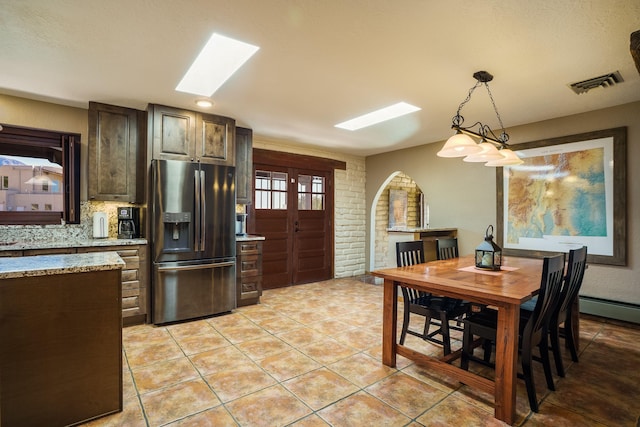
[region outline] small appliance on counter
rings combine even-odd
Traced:
[[[108,238],[108,220],[107,213],[103,212],[95,212],[93,215],[93,238]]]
[[[235,232],[236,236],[241,236],[243,237],[247,235],[247,214],[245,213],[236,213],[236,219]]]
[[[118,239],[134,239],[140,237],[140,208],[136,207],[117,207],[118,217]]]

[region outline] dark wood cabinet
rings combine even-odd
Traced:
[[[123,411],[122,376],[122,319],[120,313],[120,269],[1,279],[0,284],[0,370],[2,377],[2,393],[0,397],[0,426],[60,426],[75,425],[100,416]]]
[[[235,120],[226,117],[196,113],[196,139],[195,156],[203,163],[209,163],[220,164],[230,166],[235,166]]]
[[[239,307],[258,303],[262,292],[262,240],[248,240],[246,241],[236,241],[236,274],[237,296],[237,306]]]
[[[116,245],[114,246],[71,247],[63,248],[35,249],[16,251],[0,251],[0,256],[35,256],[39,255],[68,254],[98,252],[117,252],[126,265],[122,269],[121,281],[122,305],[122,316],[124,326],[147,323],[148,303],[148,273],[149,267],[147,257],[147,245]]]
[[[247,128],[236,127],[236,137],[235,141],[236,145],[236,202],[239,204],[252,204],[252,187],[253,178],[252,171],[253,167],[252,142],[252,130]]]
[[[179,160],[235,166],[235,120],[222,116],[212,115],[160,105],[151,104],[148,109],[149,127],[151,134],[151,158],[156,159]]]
[[[127,245],[125,246],[115,246],[99,247],[77,248],[77,253],[100,252],[114,251],[119,255],[126,264],[122,269],[121,283],[122,289],[122,314],[124,326],[141,323],[146,323],[147,319],[147,304],[148,279],[147,246],[143,245]]]
[[[88,156],[89,160],[88,189],[90,200],[117,201],[136,203],[144,203],[144,175],[143,171],[145,149],[143,125],[144,125],[144,111],[93,102],[89,102],[89,123]]]

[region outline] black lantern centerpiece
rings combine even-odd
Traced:
[[[475,249],[475,258],[476,268],[490,270],[501,270],[502,250],[493,240],[493,226],[489,225],[486,231],[484,241]]]

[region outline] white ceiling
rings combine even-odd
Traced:
[[[485,69],[495,76],[490,88],[506,128],[513,126],[632,102],[640,100],[640,77],[629,51],[629,34],[640,29],[640,0],[621,0],[213,0],[0,0],[0,93],[87,108],[89,100],[142,109],[150,102],[196,110],[193,96],[173,90],[213,31],[259,46],[260,50],[212,97],[215,103],[212,113],[234,117],[239,125],[249,127],[262,137],[324,147],[330,151],[366,155],[443,140],[450,135],[451,118],[475,82],[472,74]],[[334,124],[401,100],[423,108],[420,112],[354,132],[335,128]],[[499,128],[486,91],[480,87],[462,111],[468,124],[478,121]],[[608,88],[598,88],[578,96],[566,85],[619,70],[625,82]]]

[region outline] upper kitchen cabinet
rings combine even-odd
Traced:
[[[144,152],[144,111],[94,102],[90,102],[88,116],[89,137],[88,142],[89,171],[88,176],[89,200],[117,201],[136,203],[144,203],[144,174],[140,173],[145,162]]]
[[[197,161],[204,163],[235,166],[235,120],[226,117],[211,115],[159,105],[151,104],[148,110],[150,123],[148,128],[152,134],[152,144],[151,151],[153,159],[159,159]]]
[[[241,204],[252,204],[252,170],[253,166],[252,153],[252,130],[246,128],[236,127],[236,203]]]

